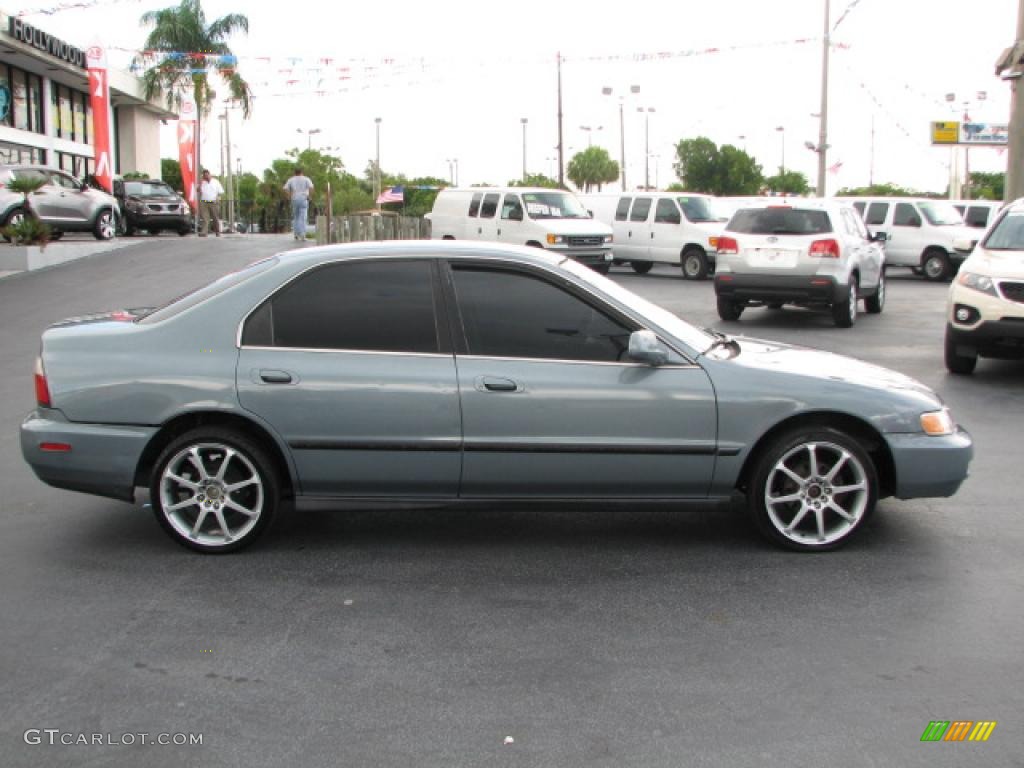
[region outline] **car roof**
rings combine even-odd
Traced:
[[[306,247],[279,253],[277,257],[281,263],[304,266],[341,259],[374,257],[383,258],[426,258],[430,259],[457,258],[494,258],[541,266],[554,266],[570,258],[551,253],[541,248],[473,241],[431,240],[393,240],[378,242],[365,242]]]
[[[775,197],[750,200],[739,204],[736,211],[755,209],[780,208],[793,208],[819,210],[831,210],[844,207],[848,208],[852,205],[848,201],[831,198]]]

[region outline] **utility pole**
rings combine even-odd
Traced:
[[[824,33],[823,44],[820,115],[820,125],[818,143],[818,168],[817,197],[826,197],[826,183],[827,163],[826,156],[828,147],[827,142],[828,79],[829,75],[830,29],[830,0],[824,0]]]
[[[997,74],[1002,74],[1003,79],[1011,82],[1011,114],[1009,127],[1008,160],[1006,179],[1004,191],[1004,201],[1008,202],[1024,197],[1024,124],[1024,96],[1020,91],[1022,70],[1021,57],[1024,52],[1024,0],[1019,1],[1016,37],[1009,56],[1005,57],[997,66]]]
[[[232,168],[229,109],[225,106],[224,115],[224,127],[226,147],[226,157],[227,165],[226,169],[227,181],[227,185],[229,232],[232,233],[235,231],[235,201]]]
[[[561,67],[562,59],[559,51],[556,55],[557,65],[557,95],[558,139],[558,181],[560,186],[564,187],[563,128],[562,97],[562,86]]]

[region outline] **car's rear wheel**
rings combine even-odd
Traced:
[[[944,345],[944,356],[946,367],[951,373],[965,375],[973,373],[977,364],[978,356],[975,350],[964,355],[957,347],[952,330],[947,324]]]
[[[748,504],[756,526],[768,539],[784,547],[800,551],[823,551],[837,548],[846,542],[873,510],[877,499],[877,472],[870,457],[856,439],[841,431],[826,427],[805,427],[785,433],[765,450],[756,462],[748,495]]]
[[[835,302],[832,306],[832,312],[834,324],[838,327],[843,328],[848,328],[853,326],[855,322],[857,314],[858,288],[858,283],[855,276],[851,276],[850,282],[846,289],[846,293],[843,299]]]
[[[3,223],[4,228],[18,225],[25,219],[25,212],[23,208],[19,207],[16,207],[10,211]],[[7,242],[11,242],[11,238],[5,234],[2,238]]]
[[[921,267],[926,278],[931,281],[942,281],[947,279],[951,273],[951,264],[947,253],[941,249],[933,248],[925,252]]]
[[[708,274],[708,265],[706,254],[699,248],[691,247],[684,250],[681,257],[681,266],[684,278],[694,280],[705,279]]]
[[[186,236],[192,232],[191,228],[183,225],[183,226],[179,227],[177,231],[180,236]]]
[[[875,293],[871,296],[865,298],[865,307],[868,313],[876,314],[881,313],[884,307],[886,286],[886,278],[884,269],[880,272],[878,285]]]
[[[593,265],[592,269],[599,274],[605,275],[609,274],[611,265],[608,262]]]
[[[265,529],[275,515],[280,499],[280,479],[272,461],[262,448],[243,435],[231,429],[207,427],[193,430],[172,441],[162,452],[155,465],[150,488],[152,506],[160,524],[173,539],[187,548],[206,553],[234,552],[252,543]]]
[[[653,263],[649,261],[633,261],[629,263],[636,274],[646,274],[652,269]]]
[[[94,237],[99,240],[110,240],[115,236],[116,230],[116,224],[113,213],[110,209],[105,209],[98,214],[93,228]]]
[[[717,297],[717,307],[718,313],[721,319],[727,321],[735,321],[739,319],[745,307],[743,302],[723,297]]]

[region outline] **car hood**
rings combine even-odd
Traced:
[[[960,269],[967,272],[976,272],[994,278],[1024,279],[1024,251],[1015,250],[1011,251],[991,251],[978,246]]]

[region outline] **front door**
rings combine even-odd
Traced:
[[[625,230],[625,238],[621,244],[616,243],[616,252],[623,254],[621,258],[630,261],[649,261],[649,251],[650,229],[648,220],[652,205],[652,197],[638,197],[633,200]]]
[[[650,249],[650,257],[652,261],[676,264],[680,263],[683,241],[682,215],[675,200],[666,197],[657,199],[654,216],[654,221],[651,226]]]
[[[706,497],[713,469],[716,443],[716,401],[704,370],[676,355],[669,364],[657,368],[632,362],[627,355],[629,334],[639,326],[599,300],[539,270],[451,261],[451,284],[465,337],[459,338],[458,375],[463,418],[464,454],[461,497]]]
[[[498,239],[497,234],[498,224],[497,215],[500,198],[500,193],[486,193],[481,202],[478,218],[470,221],[469,226],[473,229],[467,234],[468,238],[486,241],[494,241]]]
[[[461,462],[461,426],[454,359],[448,341],[447,323],[440,319],[435,265],[425,260],[344,260],[320,266],[287,284],[249,316],[244,326],[236,378],[240,404],[270,425],[288,443],[304,495],[360,497],[409,496],[449,498],[456,496]]]
[[[496,239],[502,242],[514,244],[525,245],[528,239],[524,232],[524,210],[521,198],[518,194],[509,193],[504,195],[500,210],[500,216],[497,224]]]

